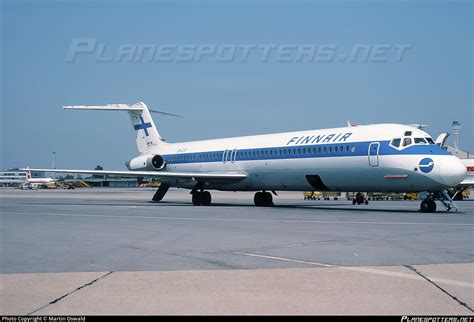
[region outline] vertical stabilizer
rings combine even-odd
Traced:
[[[147,107],[142,101],[131,106],[133,108],[137,108],[137,110],[132,110],[128,112],[130,116],[132,125],[136,133],[136,140],[138,149],[140,153],[146,153],[150,148],[165,144],[164,143],[164,139],[160,136],[158,131]]]

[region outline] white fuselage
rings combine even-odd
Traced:
[[[28,178],[27,181],[28,183],[35,184],[47,184],[54,183],[54,179],[50,178]]]
[[[428,191],[439,191],[455,185],[462,181],[466,175],[466,168],[457,158],[434,143],[426,132],[411,126],[395,124],[370,125],[242,137],[200,141],[166,144],[150,148],[147,154],[160,154],[165,159],[166,165],[161,171],[184,172],[208,172],[247,173],[247,178],[238,182],[224,182],[206,183],[205,188],[231,191],[284,190],[290,191],[313,190],[409,192]],[[168,183],[174,187],[193,188],[196,183],[191,180],[169,179]],[[412,143],[402,146],[405,139],[410,139]],[[400,139],[398,148],[395,140]]]

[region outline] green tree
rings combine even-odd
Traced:
[[[102,166],[99,165],[98,164],[94,170],[104,170]],[[104,178],[104,176],[102,175],[93,175],[93,178]]]

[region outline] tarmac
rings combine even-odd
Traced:
[[[354,206],[348,200],[328,201],[304,201],[302,193],[282,193],[274,198],[275,206],[269,208],[253,207],[253,193],[212,192],[213,204],[210,208],[192,206],[189,191],[172,189],[161,203],[151,203],[152,189],[93,189],[25,191],[0,187],[0,315],[91,315],[230,314],[317,314],[474,315],[474,201],[459,201],[460,212],[447,212],[438,204],[439,213],[431,214],[419,213],[419,201],[374,201],[367,205]]]

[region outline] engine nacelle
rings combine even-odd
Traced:
[[[134,170],[139,171],[137,170],[148,171],[156,171],[160,170],[164,168],[166,163],[165,162],[162,156],[158,155],[143,155],[145,156],[140,156],[133,159],[126,163],[126,165],[129,170]]]

